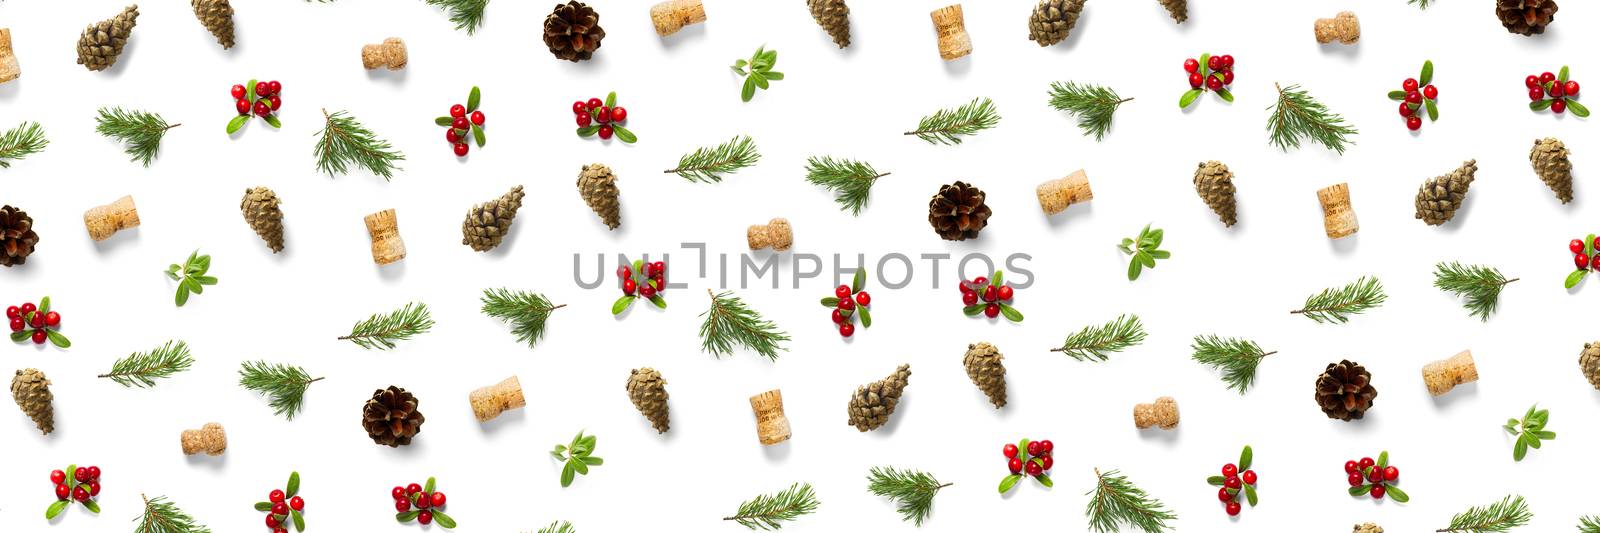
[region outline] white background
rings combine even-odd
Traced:
[[[820,511],[785,528],[800,531],[909,529],[888,504],[864,490],[870,465],[922,468],[949,482],[925,531],[966,531],[1024,525],[1078,531],[1094,468],[1119,468],[1179,514],[1178,531],[1341,531],[1369,519],[1397,532],[1441,528],[1455,512],[1517,492],[1530,498],[1536,531],[1567,530],[1600,507],[1579,490],[1595,476],[1598,399],[1574,364],[1583,343],[1593,340],[1593,286],[1564,292],[1568,240],[1597,230],[1583,215],[1595,200],[1592,124],[1527,111],[1522,76],[1572,63],[1574,80],[1589,81],[1595,7],[1568,0],[1548,33],[1534,39],[1505,33],[1485,2],[1440,0],[1426,13],[1402,2],[1192,2],[1189,22],[1177,27],[1155,0],[1090,2],[1069,41],[1044,50],[1025,38],[1030,1],[969,2],[965,12],[976,52],[955,64],[939,60],[928,14],[939,2],[852,2],[853,46],[838,51],[799,2],[707,2],[709,22],[662,40],[650,29],[646,1],[596,1],[608,34],[593,62],[555,61],[537,37],[551,2],[492,2],[476,36],[453,30],[444,13],[419,1],[236,1],[238,46],[223,52],[182,2],[148,2],[116,68],[95,74],[74,64],[74,43],[84,25],[119,13],[121,2],[14,0],[0,6],[0,26],[11,27],[24,77],[0,87],[0,124],[40,120],[52,141],[47,150],[0,172],[0,201],[27,209],[43,239],[26,266],[0,272],[6,304],[52,294],[74,348],[6,347],[9,366],[42,368],[54,382],[57,432],[43,439],[17,410],[4,426],[0,517],[8,531],[44,531],[49,470],[75,462],[105,469],[102,517],[72,508],[51,531],[126,529],[142,493],[168,496],[218,532],[263,527],[251,505],[299,469],[311,527],[321,531],[396,531],[389,487],[436,475],[462,531],[528,531],[562,518],[584,530],[742,531],[720,519],[750,497],[809,480],[823,501]],[[796,338],[776,364],[746,352],[719,361],[697,349],[707,281],[679,242],[708,242],[711,253],[742,253],[745,226],[776,216],[792,220],[798,251],[821,254],[1029,253],[1036,284],[1017,293],[1024,326],[962,317],[948,260],[937,282],[921,260],[911,289],[887,291],[874,279],[876,326],[842,343],[814,301],[832,291],[826,278],[738,293]],[[616,289],[581,290],[573,281],[573,255],[673,252],[671,308],[609,316]],[[1263,129],[1275,82],[1299,83],[1362,131],[1344,157],[1313,146],[1286,154],[1268,145]],[[408,156],[392,183],[359,171],[333,179],[316,172],[311,150],[322,109],[348,111]],[[987,190],[995,218],[977,241],[945,243],[925,223],[925,198],[958,178]],[[411,447],[374,446],[356,422],[369,392],[393,383],[416,392],[429,422]],[[532,351],[477,309],[481,289],[500,286],[541,291],[560,304],[546,340]],[[127,161],[119,146],[93,133],[96,106],[145,108],[178,123],[149,170]],[[288,423],[235,381],[239,361],[258,359],[302,365],[318,377],[301,416]],[[1317,373],[1342,357],[1367,365],[1381,394],[1364,422],[1329,421],[1310,397]],[[1189,357],[1192,335],[1245,336],[1278,353],[1261,366],[1258,386],[1242,397]],[[860,158],[887,172],[860,218],[838,211],[829,194],[802,180],[808,155]],[[1430,284],[1439,260],[1490,264],[1517,278],[1485,324]],[[1045,103],[1050,81],[1105,83],[1131,97],[1100,144]],[[1080,363],[1049,352],[1067,332],[1132,311],[1145,319],[1150,340],[1103,363]],[[1308,293],[1378,274],[1391,297],[1385,306],[1339,327],[1288,315]],[[694,184],[663,173],[682,153],[746,132],[758,141],[762,162],[717,184]],[[185,339],[199,360],[193,370],[144,391],[93,378],[120,356]],[[1005,119],[959,147],[934,146],[900,135],[926,113],[990,96]],[[439,326],[389,353],[334,341],[360,318],[424,300]],[[529,193],[506,245],[484,255],[458,244],[463,211],[520,183]],[[904,362],[915,372],[892,425],[864,435],[844,423],[848,394]],[[1464,210],[1442,228],[1412,219],[1416,186],[1470,158],[1481,167]],[[640,143],[630,146],[573,137],[569,102],[618,90]],[[1026,482],[1006,498],[993,490],[1005,471],[1000,445],[1025,437],[1057,442],[1054,491]],[[235,139],[222,132],[233,111],[227,88],[252,77],[285,83],[281,132],[254,121]],[[1173,105],[1187,86],[1180,63],[1205,51],[1237,56],[1236,104],[1205,96],[1188,112]],[[475,84],[483,88],[490,144],[458,161],[432,123]],[[1411,135],[1384,96],[1430,57],[1436,63],[1442,118]],[[1203,480],[1254,444],[1262,503],[1230,521]],[[1342,462],[1389,449],[1411,504],[1347,497]],[[1561,206],[1526,163],[1532,139],[1563,137],[1579,170],[1576,201]],[[273,256],[239,217],[241,191],[267,184],[284,199],[289,248]],[[608,232],[573,190],[579,167],[597,161],[617,170],[625,213],[622,229]],[[961,370],[962,351],[972,342],[993,341],[1007,356],[1010,406],[994,411]],[[1236,174],[1241,223],[1226,230],[1192,191],[1192,169],[1207,158],[1225,161]],[[658,437],[622,391],[629,368],[657,367],[670,383],[672,432]],[[1165,229],[1173,258],[1129,284],[1116,243],[1150,221]],[[126,194],[135,196],[144,226],[97,245],[85,236],[80,213]],[[1470,347],[1484,379],[1436,400],[1424,391],[1419,367]],[[530,406],[485,426],[471,418],[467,392],[519,374]],[[1501,424],[1539,401],[1560,439],[1515,464]],[[411,256],[387,269],[373,267],[361,216],[394,207]],[[1335,244],[1324,237],[1314,190],[1348,180],[1362,231]],[[177,309],[162,269],[200,247],[222,283]],[[1035,184],[1087,168],[1096,198],[1050,220],[1037,211]],[[781,387],[795,438],[779,448],[758,445],[747,397]],[[607,463],[563,490],[548,449],[586,428]],[[744,104],[728,64],[766,43],[786,78]],[[1365,34],[1357,47],[1317,46],[1312,21],[1347,8],[1358,10]],[[1172,433],[1135,431],[1129,410],[1162,394],[1179,399],[1184,422]],[[177,435],[211,420],[226,424],[231,446],[222,458],[183,457]],[[400,73],[363,71],[358,49],[391,35],[407,40],[412,62]]]

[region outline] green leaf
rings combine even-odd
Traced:
[[[198,283],[203,286],[208,285],[216,285],[218,281],[217,277],[205,276],[195,276],[193,279]]]
[[[1214,486],[1224,486],[1225,482],[1225,478],[1221,476],[1211,476],[1207,478],[1207,483]]]
[[[418,511],[408,511],[406,512],[401,512],[396,514],[397,521],[403,523],[408,523],[414,520],[421,513]]]
[[[295,525],[297,531],[304,531],[305,529],[304,519],[302,513],[299,511],[291,509],[290,515]],[[438,511],[434,511],[436,520],[438,516]]]
[[[1382,469],[1388,466],[1388,455],[1387,451],[1380,452],[1380,454],[1375,467],[1378,469]]]
[[[1044,486],[1048,488],[1053,487],[1053,482],[1049,475],[1042,474],[1033,478]]]
[[[1024,438],[1019,441],[1017,445],[1019,450],[1019,456],[1026,457],[1027,443],[1028,445],[1029,439]]]
[[[1551,431],[1539,431],[1534,433],[1539,439],[1546,440],[1552,440],[1556,438],[1556,433]]]
[[[754,75],[746,78],[742,85],[740,96],[742,101],[747,102],[751,101],[754,95],[756,88],[755,78]]]
[[[1407,92],[1403,91],[1396,90],[1388,92],[1388,96],[1391,100],[1400,101],[1404,101]]]
[[[1242,485],[1248,502],[1252,507],[1256,506],[1258,502],[1258,497],[1255,489],[1253,485],[1246,484]]]
[[[974,304],[976,305],[967,306],[963,308],[963,313],[968,316],[976,316],[984,310],[985,306]]]
[[[69,500],[58,500],[48,506],[45,515],[46,519],[49,520],[53,519],[63,511],[69,504]]]
[[[456,527],[456,523],[453,518],[442,512],[437,510],[433,510],[433,514],[434,522],[444,529],[452,529]]]
[[[248,121],[249,117],[248,115],[238,115],[229,121],[226,130],[229,135],[233,134],[243,127],[244,124]]]
[[[475,125],[471,126],[471,132],[478,147],[483,147],[486,141],[485,133],[483,128]]]
[[[26,330],[21,331],[17,331],[10,334],[11,340],[14,342],[20,342],[30,337],[31,333]]]
[[[1418,80],[1420,86],[1425,86],[1431,83],[1431,80],[1433,76],[1434,66],[1431,60],[1426,60],[1422,68],[1420,76]]]
[[[64,471],[67,476],[67,485],[69,489],[75,488],[77,485],[74,475],[76,470],[76,464],[70,464]]]
[[[1180,108],[1186,108],[1194,102],[1203,91],[1200,89],[1192,89],[1185,92],[1180,98],[1179,104]]]
[[[1530,102],[1529,107],[1535,111],[1541,111],[1550,107],[1554,100],[1546,99],[1539,100]]]
[[[1349,494],[1353,496],[1359,496],[1364,495],[1370,492],[1375,485],[1363,484],[1363,485],[1351,487],[1348,490]]]
[[[592,125],[590,126],[580,127],[576,129],[576,134],[581,137],[587,137],[595,135],[598,131],[600,127],[599,125]]]
[[[1129,280],[1132,281],[1137,280],[1143,267],[1141,262],[1138,258],[1137,252],[1130,260],[1129,266],[1127,274]]]
[[[1388,485],[1386,488],[1386,495],[1392,500],[1401,503],[1409,502],[1409,495],[1398,487],[1393,485]]]
[[[820,300],[821,305],[826,308],[836,309],[839,301],[838,297],[825,297]]]
[[[185,279],[179,283],[178,289],[175,295],[175,300],[176,306],[181,307],[186,303],[190,293],[188,289],[188,284],[191,282],[187,279]]]
[[[1204,77],[1209,75],[1209,70],[1208,61],[1210,57],[1210,53],[1203,53],[1198,60],[1200,74]]]
[[[1002,315],[1012,322],[1022,322],[1024,318],[1022,313],[1014,308],[1004,303],[998,303],[999,308]]]
[[[273,504],[269,502],[258,502],[254,504],[254,510],[262,512],[270,511]]]
[[[253,104],[257,99],[255,91],[255,87],[259,80],[250,79],[245,86],[247,90],[246,99]]]
[[[625,143],[631,144],[637,142],[637,137],[628,129],[619,125],[612,124],[613,128],[616,137],[620,140]]]
[[[1022,477],[1020,474],[1011,474],[1002,479],[999,485],[998,490],[999,493],[1003,494],[1011,490]]]
[[[1220,88],[1215,91],[1223,100],[1230,103],[1234,102],[1234,97],[1228,89],[1224,88]]]
[[[1430,121],[1435,121],[1438,119],[1439,113],[1435,100],[1427,99],[1424,102]]]
[[[856,272],[853,278],[851,287],[853,292],[859,292],[864,288],[866,280],[866,272],[864,268],[859,268]]]
[[[560,483],[562,487],[566,487],[570,486],[576,474],[576,470],[575,463],[569,461],[564,464],[560,479]]]
[[[276,114],[269,114],[262,117],[270,125],[275,128],[281,128],[281,123],[279,119]]]
[[[1249,470],[1251,466],[1253,458],[1253,450],[1250,446],[1246,445],[1241,453],[1241,456],[1237,465],[1237,469],[1242,472],[1242,471]]]
[[[648,299],[660,309],[665,309],[667,305],[666,301],[659,294]]]
[[[41,300],[37,308],[37,313],[48,313],[50,309],[51,300],[49,296],[44,296]]]
[[[631,306],[636,297],[631,295],[624,295],[615,301],[611,309],[613,315],[618,315]]]
[[[1590,116],[1590,111],[1578,101],[1568,98],[1567,103],[1568,110],[1574,115],[1583,118]]]
[[[430,476],[424,485],[423,491],[430,494],[436,491],[436,479]]]
[[[863,327],[868,328],[872,325],[872,320],[871,315],[867,307],[863,306],[858,306],[856,309],[860,315]]]
[[[1147,253],[1153,258],[1158,259],[1167,259],[1171,257],[1170,252],[1163,250],[1152,250]]]
[[[579,461],[583,464],[589,466],[598,466],[603,465],[603,458],[595,457],[590,457],[586,456],[580,458]]]
[[[607,94],[608,95],[604,102],[604,107],[610,108],[614,108],[616,105],[617,97],[617,93],[613,91]]]
[[[300,477],[297,471],[293,471],[287,483],[285,491],[286,497],[292,497],[297,494],[300,486]]]
[[[55,330],[49,329],[45,330],[48,339],[51,343],[59,348],[65,349],[70,347],[71,343],[66,336]]]
[[[766,79],[773,81],[783,80],[785,76],[782,72],[765,71],[763,75]]]
[[[453,123],[453,118],[446,116],[436,117],[435,121],[436,125],[441,126],[451,126]]]
[[[98,504],[94,499],[82,501],[82,505],[89,511],[97,514],[100,513],[100,508]]]
[[[1577,269],[1568,275],[1565,281],[1565,288],[1570,289],[1577,285],[1587,274],[1589,270],[1583,269]]]
[[[1592,257],[1595,250],[1596,234],[1590,234],[1584,239],[1585,247],[1585,254]]]
[[[1560,70],[1557,79],[1557,83],[1564,84],[1568,81],[1569,71],[1568,66],[1564,65]]]
[[[1515,461],[1521,461],[1526,455],[1529,444],[1529,439],[1526,434],[1523,434],[1518,437],[1514,447],[1514,451],[1513,455]]]
[[[993,274],[989,285],[996,288],[1000,287],[1003,283],[1003,271],[996,270]]]
[[[466,106],[466,111],[469,113],[476,111],[478,109],[481,99],[481,92],[478,86],[474,86],[470,91]],[[607,105],[613,105],[608,103]]]

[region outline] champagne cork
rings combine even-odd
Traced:
[[[783,218],[772,218],[767,225],[750,225],[747,231],[747,238],[749,246],[752,250],[761,250],[770,248],[777,252],[787,250],[792,246],[793,240],[792,229],[788,221]]]
[[[768,446],[780,443],[789,439],[792,435],[789,421],[784,414],[781,391],[776,389],[751,397],[749,400],[756,417],[758,436],[761,443]]]
[[[119,231],[140,226],[140,221],[132,196],[125,196],[112,203],[95,207],[85,212],[84,217],[84,223],[91,238],[95,241],[104,241]]]
[[[365,216],[364,221],[371,240],[371,253],[374,260],[378,265],[386,265],[403,259],[406,255],[405,245],[398,232],[396,211],[392,208]]]
[[[20,66],[12,48],[12,41],[9,28],[0,28],[0,83],[5,83],[17,79],[20,75]]]
[[[1457,385],[1478,381],[1478,373],[1470,350],[1465,350],[1449,358],[1430,362],[1422,368],[1423,379],[1431,395],[1437,397],[1449,392]]]
[[[1359,224],[1350,202],[1348,185],[1344,182],[1317,190],[1317,196],[1323,210],[1326,235],[1331,239],[1340,239],[1356,233],[1359,229]]]
[[[200,429],[183,430],[180,439],[182,450],[185,455],[194,455],[202,452],[210,456],[219,456],[225,452],[227,445],[226,435],[223,426],[217,423],[207,423]]]
[[[400,70],[406,66],[408,57],[404,42],[399,38],[391,37],[378,44],[368,44],[363,46],[361,54],[364,67],[369,70],[383,67],[389,70]]]
[[[1360,25],[1355,13],[1348,11],[1339,12],[1334,18],[1325,18],[1317,19],[1314,26],[1315,37],[1319,44],[1327,44],[1335,41],[1348,45],[1358,43],[1360,36]]]
[[[960,4],[954,4],[934,11],[930,13],[938,38],[938,45],[940,56],[945,60],[950,61],[969,55],[972,51],[971,39],[964,26],[964,14]]]
[[[1133,416],[1136,427],[1140,429],[1145,429],[1156,425],[1163,430],[1171,430],[1179,424],[1179,412],[1177,403],[1173,398],[1164,396],[1151,403],[1136,404],[1133,411]]]
[[[494,385],[479,388],[469,393],[469,401],[475,416],[479,422],[486,422],[496,418],[506,411],[523,408],[525,401],[518,377],[512,376]]]
[[[675,33],[687,26],[704,22],[707,18],[701,0],[669,0],[653,5],[650,9],[650,17],[658,36],[664,37]]]
[[[1085,171],[1080,169],[1065,177],[1045,182],[1036,187],[1036,192],[1041,208],[1046,215],[1055,215],[1067,209],[1070,205],[1091,200],[1093,196]]]

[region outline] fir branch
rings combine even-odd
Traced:
[[[900,470],[893,467],[873,467],[868,477],[870,492],[875,495],[888,498],[897,503],[897,511],[903,515],[903,520],[910,521],[920,527],[927,516],[931,512],[933,499],[941,489],[952,485],[952,483],[941,483],[933,476],[925,472],[910,470]]]
[[[1086,326],[1081,330],[1068,336],[1060,347],[1051,349],[1052,352],[1060,352],[1079,361],[1108,361],[1108,354],[1118,352],[1143,342],[1147,335],[1137,315],[1124,314],[1102,326]]]
[[[1237,390],[1241,395],[1245,394],[1254,382],[1258,365],[1264,358],[1277,352],[1265,352],[1253,341],[1237,338],[1222,338],[1215,335],[1194,336],[1192,347],[1194,360],[1222,371],[1223,377],[1229,388]]]
[[[1417,5],[1421,9],[1426,10],[1431,5],[1431,0],[1408,0],[1408,5]]]
[[[512,332],[518,339],[533,348],[544,335],[547,320],[552,311],[566,306],[565,304],[553,305],[543,294],[499,288],[485,290],[481,298],[482,306],[481,310],[484,314],[510,322],[514,324]]]
[[[1454,516],[1448,527],[1435,530],[1438,533],[1502,533],[1527,524],[1533,516],[1523,496],[1513,496],[1509,495],[1493,505],[1472,507],[1465,511]]]
[[[576,529],[570,522],[564,521],[553,521],[549,526],[539,529],[537,533],[576,533]]]
[[[752,530],[765,530],[770,531],[782,529],[783,522],[795,520],[804,515],[814,513],[820,504],[809,483],[796,483],[783,491],[770,495],[763,494],[740,505],[735,515],[722,518],[726,521],[734,521]]]
[[[1050,105],[1055,109],[1077,115],[1079,127],[1084,130],[1085,135],[1093,135],[1096,141],[1100,141],[1108,131],[1112,123],[1113,114],[1121,104],[1133,100],[1133,98],[1122,98],[1113,90],[1108,87],[1074,82],[1053,82],[1050,91]]]
[[[489,0],[424,0],[427,4],[441,7],[449,12],[451,22],[455,23],[455,29],[460,30],[464,29],[471,36],[481,24],[485,8]]]
[[[388,181],[396,170],[402,170],[393,163],[406,159],[402,153],[392,148],[388,141],[380,139],[344,111],[337,111],[331,114],[324,109],[325,127],[317,134],[320,138],[314,147],[314,154],[317,160],[317,168],[331,177],[348,173],[350,165],[360,166]]]
[[[160,142],[167,131],[182,124],[169,124],[157,114],[139,110],[126,111],[119,107],[109,109],[101,106],[97,120],[96,132],[128,144],[125,150],[130,156],[130,161],[140,161],[146,168],[159,152]]]
[[[147,352],[136,352],[116,361],[108,373],[98,375],[99,378],[107,378],[126,387],[149,388],[156,384],[156,379],[167,378],[190,369],[194,361],[186,343],[182,341],[168,341],[162,346]]]
[[[1600,533],[1600,516],[1582,516],[1577,528],[1579,533]]]
[[[739,344],[771,360],[778,359],[778,350],[788,351],[778,343],[790,340],[789,336],[748,306],[730,291],[714,293],[707,289],[712,299],[711,307],[700,315],[706,318],[700,329],[703,350],[719,357],[731,354],[735,344]]]
[[[134,533],[210,533],[209,528],[200,524],[162,495],[152,499],[140,494],[144,502],[144,507],[140,516],[136,517],[133,521],[137,522]]]
[[[721,182],[723,173],[730,173],[754,165],[761,157],[750,136],[741,135],[734,137],[727,142],[714,147],[701,147],[691,153],[683,155],[675,168],[663,172],[669,174],[676,174],[692,182]]]
[[[350,334],[338,337],[338,340],[349,340],[359,346],[369,349],[391,349],[396,346],[395,342],[408,339],[416,335],[427,332],[434,324],[427,306],[419,301],[407,304],[402,308],[386,314],[374,314],[368,319],[355,323]]]
[[[1479,265],[1463,265],[1458,262],[1445,263],[1441,262],[1436,265],[1434,287],[1465,298],[1464,307],[1470,311],[1470,315],[1480,317],[1484,322],[1496,309],[1499,295],[1504,286],[1520,278],[1508,279],[1496,269]]]
[[[239,384],[249,390],[269,396],[271,400],[270,405],[276,415],[283,415],[290,421],[303,407],[304,394],[311,384],[323,380],[323,376],[314,378],[302,368],[285,364],[274,364],[261,360],[241,363]]]
[[[10,168],[10,160],[18,160],[30,155],[41,152],[50,142],[45,138],[43,128],[36,122],[25,122],[0,135],[0,168]]]
[[[1093,495],[1084,513],[1089,521],[1090,530],[1101,533],[1116,533],[1124,526],[1150,533],[1157,533],[1174,528],[1166,523],[1177,518],[1175,514],[1163,508],[1163,504],[1129,481],[1116,470],[1103,473],[1096,467],[1095,472],[1097,479],[1095,489],[1085,494]]]
[[[852,215],[859,215],[869,199],[870,191],[877,180],[890,174],[886,172],[880,173],[869,164],[852,160],[835,160],[829,156],[813,157],[808,158],[806,170],[806,181],[837,193],[836,201],[841,205],[841,210],[850,210]]]
[[[1382,286],[1376,277],[1363,276],[1356,281],[1340,288],[1329,288],[1307,298],[1303,307],[1289,313],[1301,314],[1319,323],[1346,323],[1350,314],[1359,314],[1378,307],[1387,299]]]
[[[1348,137],[1359,133],[1342,116],[1332,112],[1322,103],[1314,99],[1297,85],[1292,85],[1286,88],[1275,84],[1279,95],[1271,109],[1268,127],[1271,143],[1286,152],[1291,148],[1299,149],[1303,139],[1310,139],[1342,155],[1348,144],[1354,144]]]
[[[1525,456],[1529,448],[1538,449],[1542,447],[1542,441],[1556,439],[1556,432],[1545,430],[1549,417],[1549,411],[1538,409],[1536,404],[1529,408],[1524,416],[1520,420],[1515,418],[1509,419],[1504,428],[1508,433],[1516,437],[1516,442],[1514,446],[1514,460],[1520,462]]]
[[[938,110],[935,114],[922,118],[915,130],[906,132],[903,135],[916,136],[932,144],[954,145],[962,142],[962,136],[973,135],[981,131],[995,127],[1000,118],[992,101],[987,98],[977,98],[959,108]]]

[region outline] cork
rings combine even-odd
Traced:
[[[1164,396],[1151,403],[1137,404],[1133,410],[1133,416],[1136,427],[1140,429],[1145,429],[1156,425],[1163,430],[1171,430],[1179,424],[1180,417],[1177,403],[1173,398]]]
[[[1422,368],[1423,379],[1431,395],[1437,397],[1449,392],[1457,385],[1478,381],[1478,373],[1470,350],[1465,350],[1449,358],[1430,362]]]
[[[788,250],[792,245],[793,241],[792,228],[787,220],[783,218],[774,218],[764,225],[750,225],[747,231],[747,238],[749,246],[752,250],[761,250],[770,248],[776,251]]]
[[[371,253],[374,260],[378,265],[386,265],[403,259],[406,255],[405,245],[398,232],[396,212],[393,208],[364,216],[364,221],[371,240]]]
[[[16,79],[20,77],[20,66],[12,48],[12,41],[9,28],[0,28],[0,83],[5,83]]]
[[[675,33],[687,26],[705,22],[706,14],[701,0],[670,0],[654,4],[650,9],[650,17],[658,36],[664,37]]]
[[[95,241],[104,241],[119,231],[140,226],[140,221],[134,201],[131,196],[125,196],[109,204],[97,206],[85,212],[84,221],[87,230],[91,238]]]
[[[219,456],[225,452],[227,445],[226,435],[223,426],[215,422],[206,424],[200,429],[183,430],[180,439],[182,450],[185,455],[194,455],[202,452],[210,456]]]
[[[368,44],[363,46],[361,53],[364,68],[370,70],[382,67],[392,71],[402,69],[406,66],[408,58],[407,52],[404,42],[399,38],[391,37],[378,44]]]
[[[1342,11],[1332,18],[1323,18],[1317,19],[1314,25],[1314,31],[1317,42],[1323,44],[1331,43],[1336,41],[1342,44],[1349,45],[1357,43],[1360,37],[1360,27],[1359,22],[1355,14],[1349,11]]]
[[[1080,169],[1063,178],[1047,181],[1037,186],[1036,193],[1041,208],[1046,215],[1055,215],[1067,209],[1070,205],[1091,200],[1093,196],[1085,171]]]
[[[1317,190],[1317,196],[1323,210],[1326,235],[1331,239],[1340,239],[1356,233],[1359,229],[1359,224],[1350,202],[1348,185],[1344,182]]]
[[[960,4],[955,4],[932,11],[930,15],[938,36],[938,45],[940,56],[947,61],[955,60],[968,55],[972,52],[972,46],[971,39],[964,26],[964,14]]]
[[[768,446],[780,443],[789,439],[792,435],[789,422],[784,413],[781,390],[775,389],[751,397],[749,401],[756,417],[758,436],[761,443]]]
[[[523,408],[526,404],[518,376],[512,376],[496,384],[479,388],[469,393],[469,401],[474,414],[479,422],[486,422],[496,418],[506,411]]]

